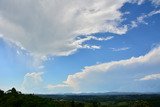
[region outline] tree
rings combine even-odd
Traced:
[[[73,100],[71,103],[71,107],[75,107],[75,102]]]
[[[10,93],[14,95],[21,94],[21,92],[17,91],[13,86],[13,88],[7,91],[6,93]]]
[[[4,95],[4,91],[2,90],[0,90],[0,96]]]

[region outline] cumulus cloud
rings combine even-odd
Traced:
[[[70,0],[66,1],[64,0],[60,1],[54,0],[40,0],[36,1],[30,0],[0,0],[0,37],[7,41],[9,41],[15,44],[26,52],[30,53],[34,60],[33,62],[33,66],[41,68],[43,61],[47,60],[47,56],[67,56],[72,54],[76,52],[79,48],[90,49],[101,49],[101,46],[93,45],[86,44],[86,41],[92,40],[103,41],[113,39],[113,36],[100,37],[90,36],[94,33],[107,32],[113,33],[121,35],[126,33],[128,29],[136,27],[140,23],[144,22],[143,20],[150,16],[148,15],[136,19],[136,21],[132,21],[130,25],[122,25],[121,23],[123,20],[123,14],[127,13],[122,13],[120,10],[123,5],[129,1],[127,0],[116,0],[112,1],[108,0]]]
[[[94,33],[103,32],[108,32],[118,34],[124,34],[127,30],[127,26],[119,26],[122,19],[123,14],[119,10],[128,0],[116,0],[112,1],[108,0],[66,0],[59,1],[57,0],[40,0],[36,1],[30,0],[0,0],[0,33],[3,34],[3,38],[7,39],[17,44],[38,57],[50,55],[57,56],[66,56],[71,54],[75,52],[79,48],[84,46],[80,46],[83,42],[83,41],[79,44],[75,44],[78,36],[82,35],[86,36]],[[92,39],[100,41],[104,39],[92,38]],[[92,48],[96,48],[93,45]]]
[[[160,73],[156,74],[152,74],[145,76],[139,80],[153,80],[160,79]]]
[[[25,92],[36,92],[40,91],[40,88],[42,88],[43,79],[42,78],[43,72],[34,72],[30,73],[27,73],[24,77],[24,79],[22,85],[22,90]]]
[[[61,85],[67,85],[75,91],[90,92],[94,92],[113,91],[159,91],[160,87],[160,81],[157,80],[157,82],[153,84],[151,81],[135,81],[135,80],[147,75],[154,73],[159,73],[160,69],[159,67],[160,63],[160,47],[158,47],[146,54],[147,55],[136,57],[138,58],[133,57],[129,59],[125,60],[116,61],[89,66],[85,67],[82,71],[68,76],[67,80],[62,83]],[[152,77],[152,78],[159,77],[159,74],[145,77],[145,80]],[[51,89],[59,88],[55,86],[57,85],[53,85]]]

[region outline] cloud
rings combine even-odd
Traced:
[[[130,47],[124,47],[120,48],[110,48],[111,50],[116,52],[119,51],[124,51],[130,49]]]
[[[106,63],[99,64],[91,66],[84,67],[84,69],[83,70],[72,75],[69,75],[66,81],[65,81],[60,85],[64,86],[68,85],[68,87],[72,88],[75,92],[79,91],[84,92],[97,92],[116,91],[140,91],[144,92],[149,91],[147,92],[155,91],[159,91],[160,87],[160,81],[157,80],[157,82],[153,84],[151,81],[135,81],[135,80],[147,75],[159,73],[160,69],[159,67],[160,61],[160,47],[157,47],[151,51],[147,54],[146,55],[137,57],[138,58],[133,57],[129,59],[117,61],[114,61]],[[58,88],[59,85],[53,85],[52,88],[54,91],[54,88]],[[152,77],[156,77],[154,76],[152,75]]]
[[[102,46],[98,46],[94,45],[90,46],[86,44],[82,46],[79,47],[86,49],[91,49],[95,50],[96,49],[100,49],[101,47]]]
[[[91,49],[95,50],[96,49],[100,49],[101,47],[102,46],[91,45],[91,46],[87,44],[82,44],[85,42],[89,40],[94,40],[101,41],[105,41],[110,40],[114,38],[113,36],[103,37],[102,37],[88,36],[84,38],[77,37],[77,40],[74,42],[73,43],[75,46],[76,44],[78,48]]]
[[[136,27],[140,24],[142,23],[145,24],[149,24],[145,22],[145,19],[157,14],[160,14],[160,10],[153,10],[155,11],[151,11],[150,13],[142,15],[143,16],[136,17],[138,18],[134,21],[131,21],[131,23],[132,24],[128,25],[128,30],[130,28],[131,29]]]
[[[75,91],[69,86],[65,84],[60,84],[56,85],[51,84],[47,85],[46,89],[47,88],[50,94],[51,92],[52,94],[55,93],[59,93],[57,94],[62,93],[60,94],[64,93],[68,93],[73,92]]]
[[[136,3],[139,5],[142,4],[145,0],[132,0],[129,2]]]
[[[24,79],[22,85],[22,90],[25,92],[38,92],[42,89],[40,88],[43,88],[43,79],[42,78],[43,72],[34,72],[30,73],[27,73],[24,77]]]
[[[158,5],[160,5],[160,0],[150,0],[153,4]],[[146,1],[147,0],[145,0],[145,1]]]
[[[153,3],[157,5],[160,5],[160,0],[152,0],[152,4]]]
[[[139,5],[145,2],[145,1],[149,1],[156,5],[160,5],[160,0],[131,0],[130,2],[134,3],[138,3]]]
[[[37,57],[42,57],[50,55],[55,56],[66,56],[74,53],[78,49],[82,47],[81,45],[84,43],[83,38],[80,39],[81,43],[76,45],[75,43],[80,35],[86,36],[95,33],[104,32],[108,32],[118,34],[125,34],[127,30],[127,26],[119,26],[122,19],[123,14],[119,10],[128,0],[118,0],[113,1],[107,0],[70,0],[66,1],[64,0],[60,1],[54,0],[40,0],[36,1],[30,0],[6,0],[0,0],[0,33],[3,34],[3,38],[11,41],[17,44],[25,49]],[[92,39],[101,41],[106,38],[98,38],[94,37]],[[92,48],[95,48],[95,46],[91,46]]]
[[[93,49],[91,50],[101,49],[101,46],[86,44],[86,41],[92,40],[103,41],[109,40],[113,39],[113,36],[100,37],[90,36],[95,33],[108,32],[120,35],[124,34],[131,28],[137,27],[140,22],[141,24],[140,20],[133,21],[130,25],[122,25],[121,23],[123,20],[123,16],[126,12],[122,13],[120,10],[128,0],[118,0],[113,1],[107,0],[82,0],[78,1],[72,0],[67,1],[63,0],[62,1],[52,0],[40,0],[36,1],[30,0],[13,0],[0,0],[0,38],[2,38],[6,41],[9,41],[13,43],[18,47],[28,53],[33,57],[33,66],[42,69],[42,63],[47,60],[49,56],[67,56],[75,53],[79,49],[83,48],[84,49]]]
[[[94,36],[90,36],[91,39],[99,41],[105,41],[110,40],[114,38],[113,36],[104,37],[98,38]]]
[[[153,80],[160,79],[160,73],[156,74],[152,74],[145,76],[139,80],[145,81],[146,80]]]

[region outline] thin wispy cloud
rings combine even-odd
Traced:
[[[142,23],[147,25],[149,23],[145,22],[145,18],[146,19],[154,15],[159,14],[160,14],[160,10],[153,10],[155,11],[151,11],[150,13],[142,15],[143,16],[136,17],[138,18],[134,21],[131,21],[131,24],[127,26],[131,29],[137,27],[138,27],[138,25],[142,24]]]
[[[120,48],[108,48],[115,52],[121,51],[125,51],[130,49],[130,47],[124,47]]]
[[[130,2],[134,3],[138,3],[140,5],[146,1],[148,1],[152,2],[152,4],[156,5],[160,5],[160,0],[131,0]]]
[[[147,75],[140,79],[138,80],[144,81],[151,80],[155,80],[160,79],[160,73],[156,73],[158,74],[153,74]]]

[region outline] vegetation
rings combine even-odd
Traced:
[[[160,95],[39,95],[27,94],[23,94],[15,89],[16,88],[12,88],[12,89],[5,92],[2,90],[0,90],[0,107],[159,107],[160,105]]]

